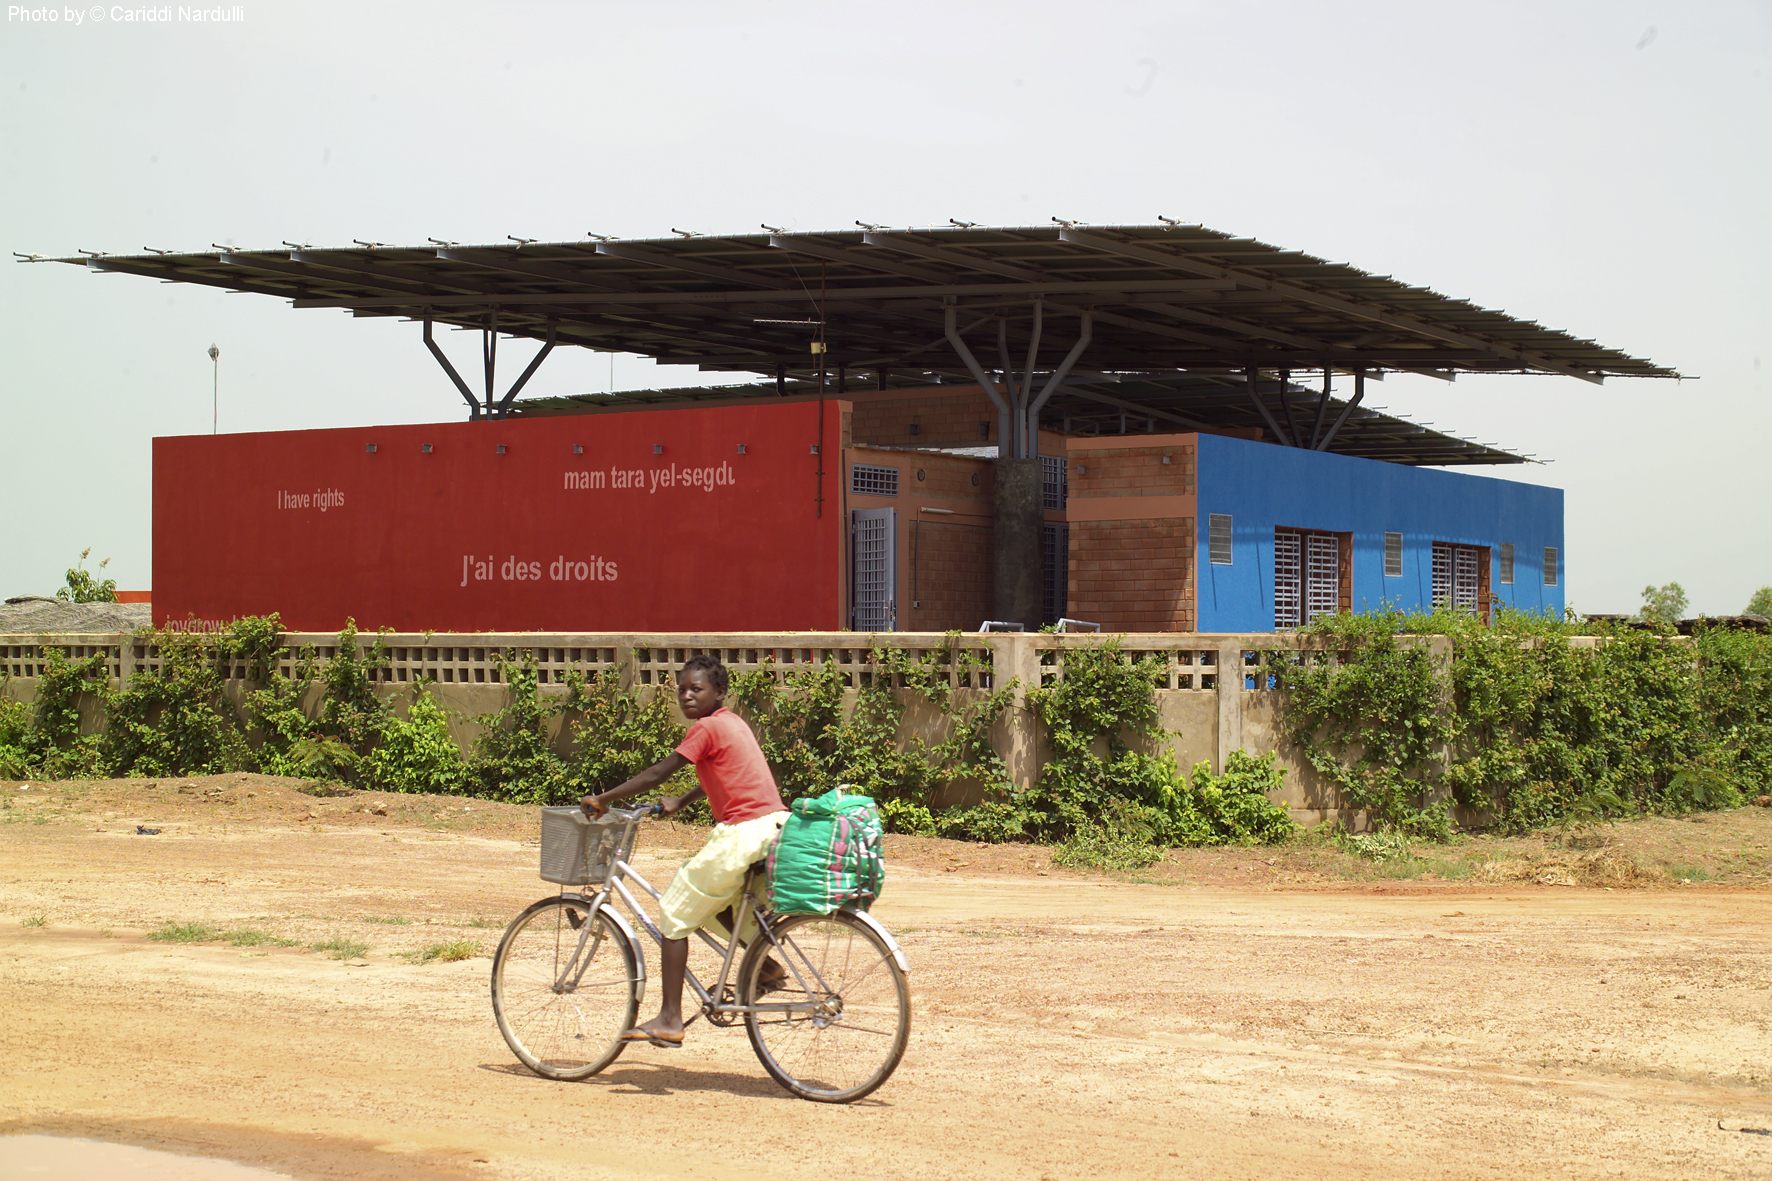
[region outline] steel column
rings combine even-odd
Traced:
[[[1290,439],[1260,398],[1258,392],[1258,370],[1254,365],[1246,368],[1247,380],[1247,393],[1270,430],[1282,445],[1293,446]]]
[[[1085,311],[1082,316],[1080,336],[1059,366],[1050,376],[1027,410],[1026,419],[1027,423],[1026,430],[1035,443],[1037,452],[1039,412],[1058,389],[1092,339],[1092,314]],[[1031,365],[1028,378],[1031,383]]]
[[[1346,404],[1338,417],[1318,446],[1318,450],[1327,451],[1336,435],[1363,398],[1365,385],[1365,372],[1357,369],[1354,375],[1355,383],[1355,392],[1353,398]]]
[[[1312,428],[1311,449],[1319,449],[1319,442],[1326,412],[1331,398],[1332,378],[1332,368],[1325,362],[1323,373],[1323,387]]]
[[[423,321],[423,341],[458,389],[471,409],[471,419],[481,418],[481,408],[478,401],[455,368],[433,339],[432,320],[427,316]]]
[[[1003,445],[1003,427],[1008,426],[1014,431],[1010,419],[1010,410],[996,384],[983,369],[957,330],[957,308],[951,303],[944,308],[945,336],[957,354],[984,391],[999,415],[999,454]]]
[[[510,389],[498,403],[498,417],[508,416],[510,406],[520,391],[555,347],[558,327],[550,320],[549,325],[548,339]]]

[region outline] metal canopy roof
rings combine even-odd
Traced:
[[[888,389],[975,380],[944,334],[947,309],[955,309],[959,331],[992,368],[1023,367],[1046,374],[1062,367],[1084,313],[1091,317],[1091,339],[1048,411],[1082,417],[1091,393],[1117,415],[1161,412],[1211,426],[1265,425],[1271,436],[1288,403],[1277,394],[1288,371],[1417,372],[1449,379],[1458,372],[1557,373],[1597,382],[1608,376],[1679,377],[1675,371],[1571,335],[1354,268],[1196,226],[1060,226],[1013,228],[955,227],[677,237],[653,240],[391,247],[377,242],[330,250],[289,243],[279,250],[96,256],[56,259],[90,268],[285,297],[298,307],[346,309],[359,316],[390,316],[483,330],[493,352],[500,334],[631,353],[707,370],[812,380],[827,371]],[[1343,453],[1371,422],[1356,408],[1333,449]],[[1401,459],[1405,462],[1506,462],[1515,458],[1483,448],[1460,459]],[[496,404],[488,381],[487,412],[508,412],[515,391]],[[1250,400],[1245,382],[1254,369],[1262,405]],[[476,399],[451,369],[464,398]],[[822,358],[808,347],[823,336]],[[1046,331],[1035,335],[1036,306]]]
[[[1064,383],[1042,416],[1048,428],[1085,436],[1202,430],[1261,439],[1265,433],[1263,421],[1241,388],[1186,374],[1157,376],[1089,374]],[[1333,453],[1411,465],[1445,466],[1533,462],[1531,456],[1508,453],[1496,446],[1459,438],[1367,405],[1353,407],[1332,446]],[[522,416],[555,416],[658,407],[729,404],[764,397],[812,398],[818,396],[818,382],[791,380],[784,384],[709,386],[529,398],[516,401],[513,412]],[[1286,388],[1293,416],[1307,435],[1312,431],[1320,393],[1293,383]],[[1276,414],[1284,416],[1277,381],[1262,381],[1260,395]],[[1324,418],[1333,423],[1347,405],[1345,398],[1331,398]],[[955,390],[978,390],[970,380]]]

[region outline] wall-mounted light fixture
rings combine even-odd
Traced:
[[[366,446],[366,452],[371,453],[375,453],[377,450],[377,445],[374,443],[368,443]]]
[[[573,444],[573,454],[583,454],[583,448],[582,444]]]
[[[1168,455],[1164,455],[1160,458],[1163,465],[1171,465],[1171,457]]]
[[[507,453],[507,446],[504,444],[496,444],[496,453],[501,455]]]
[[[741,443],[737,445],[737,454],[743,455],[747,453],[747,449],[746,444]]]
[[[812,444],[810,447],[810,454],[817,455],[820,453],[820,448],[818,444]]]
[[[1079,463],[1077,466],[1077,473],[1080,475],[1086,474],[1086,465]]]
[[[979,422],[979,428],[978,432],[980,437],[988,438],[990,431],[990,424],[988,420]]]
[[[654,454],[661,454],[665,451],[663,445],[659,443],[655,443],[653,449]]]
[[[421,452],[425,454],[429,454],[433,452],[433,445],[429,443],[425,443],[421,445]]]

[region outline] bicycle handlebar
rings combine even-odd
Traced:
[[[603,815],[610,815],[622,820],[630,821],[648,816],[658,816],[663,814],[662,805],[655,803],[644,803],[632,809],[623,809],[612,807],[606,809]],[[586,808],[587,814],[596,815]]]

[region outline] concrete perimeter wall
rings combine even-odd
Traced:
[[[558,633],[390,634],[362,638],[365,647],[379,639],[388,658],[378,672],[380,690],[402,714],[423,683],[450,714],[452,731],[465,752],[481,729],[473,719],[508,705],[510,690],[497,664],[500,653],[532,654],[544,694],[565,694],[567,673],[613,672],[623,686],[668,693],[675,671],[691,653],[716,654],[734,673],[833,661],[853,687],[870,673],[869,650],[880,645],[942,660],[951,643],[977,660],[970,672],[950,663],[950,680],[958,701],[977,700],[1001,684],[1016,683],[1015,705],[999,722],[992,738],[1018,785],[1031,785],[1047,755],[1039,725],[1024,701],[1027,688],[1063,678],[1066,652],[1101,644],[1095,635],[1016,634],[962,635],[895,633],[562,634]],[[1221,771],[1229,751],[1278,752],[1286,779],[1275,797],[1302,824],[1339,821],[1359,826],[1363,818],[1347,814],[1335,788],[1305,764],[1280,727],[1283,694],[1267,688],[1264,651],[1322,649],[1323,643],[1295,636],[1146,633],[1115,636],[1126,654],[1156,656],[1163,665],[1156,693],[1167,745],[1184,769],[1203,761]],[[46,647],[60,648],[73,658],[106,653],[115,683],[159,666],[160,652],[151,642],[131,635],[0,636],[0,696],[31,702]],[[933,743],[944,737],[944,717],[909,689],[896,689],[907,708],[900,741],[918,734]],[[322,661],[337,654],[336,635],[285,634],[289,655],[310,644]],[[553,721],[556,750],[570,755],[575,717],[562,715]],[[974,803],[981,797],[977,785],[961,785],[937,807]],[[244,699],[246,669],[230,669],[230,697]],[[1450,659],[1450,641],[1423,637],[1441,659]],[[316,687],[308,704],[317,714],[320,693]]]

